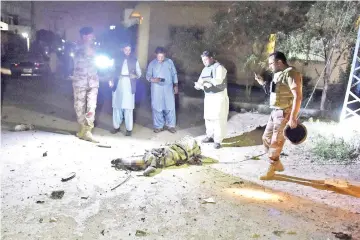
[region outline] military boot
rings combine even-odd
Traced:
[[[76,133],[76,136],[81,139],[84,137],[85,131],[85,125],[81,124],[80,127],[80,131]]]
[[[270,164],[270,166],[268,168],[267,172],[260,176],[260,180],[267,180],[272,179],[275,175],[275,171],[280,172],[284,171],[284,168],[280,160],[277,160]]]
[[[94,138],[91,132],[92,128],[93,127],[86,126],[85,128],[85,132],[83,138],[81,139],[95,143],[99,143],[99,141]]]

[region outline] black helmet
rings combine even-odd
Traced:
[[[284,134],[285,138],[289,140],[292,144],[296,145],[300,144],[306,140],[307,136],[307,130],[305,126],[303,124],[299,123],[298,123],[296,128],[291,129],[289,125],[287,125],[284,129]]]

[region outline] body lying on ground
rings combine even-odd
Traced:
[[[165,146],[160,148],[154,148],[150,150],[146,150],[144,155],[140,158],[132,157],[126,159],[120,158],[111,161],[112,166],[118,169],[124,170],[139,171],[144,170],[144,175],[148,176],[152,173],[158,168],[163,168],[173,166],[178,166],[183,164],[200,165],[203,163],[204,158],[201,154],[201,149],[197,142],[194,138],[188,136],[183,138],[179,141]]]

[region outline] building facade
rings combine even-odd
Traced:
[[[18,34],[27,33],[31,37],[32,16],[31,9],[31,2],[21,1],[1,1],[1,31],[11,31]]]

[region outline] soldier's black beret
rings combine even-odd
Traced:
[[[79,32],[81,33],[79,34],[83,36],[84,35],[88,35],[92,33],[93,33],[93,28],[91,27],[85,27],[81,28]]]

